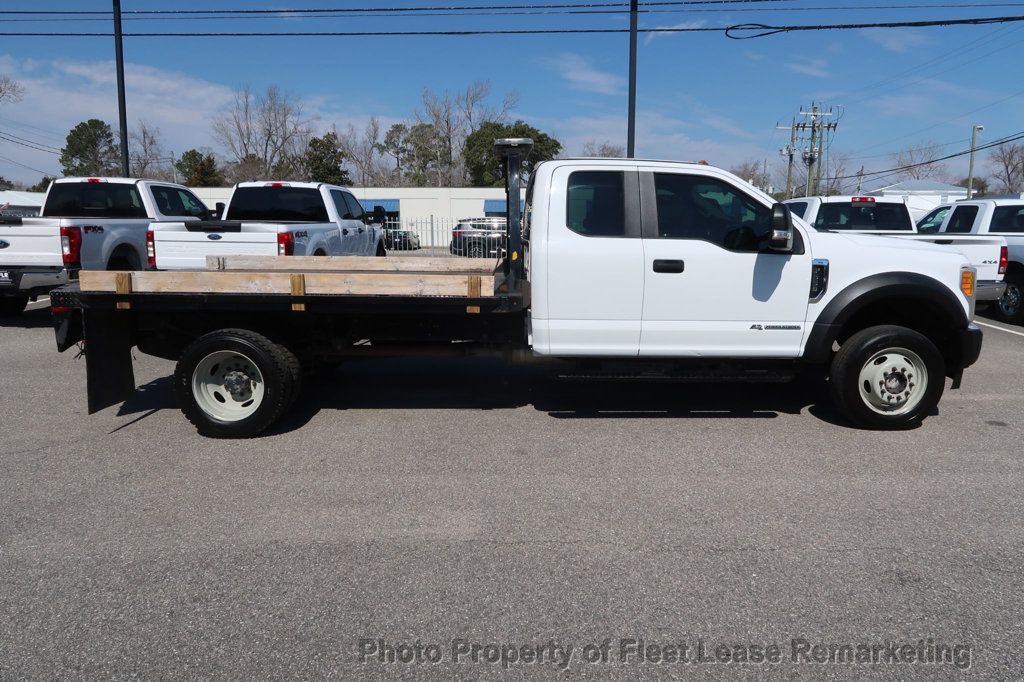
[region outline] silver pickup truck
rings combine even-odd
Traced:
[[[17,315],[23,311],[28,302],[77,277],[78,270],[140,270],[147,267],[147,231],[153,222],[196,220],[212,217],[210,211],[193,193],[183,186],[158,181],[121,178],[63,178],[51,183],[39,218],[5,219],[0,223],[0,315]]]

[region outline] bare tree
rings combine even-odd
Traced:
[[[377,117],[371,117],[361,133],[351,123],[347,130],[341,137],[341,145],[346,157],[352,162],[355,171],[354,179],[361,186],[366,187],[377,183],[389,177],[380,150],[380,125]]]
[[[994,184],[998,192],[1009,193],[1015,193],[1024,191],[1024,145],[1013,143],[1005,143],[994,148],[989,157],[989,164],[993,172]]]
[[[518,93],[514,91],[508,92],[499,107],[488,106],[488,101],[491,94],[491,81],[482,80],[471,83],[465,90],[455,96],[455,104],[462,117],[466,137],[478,129],[482,123],[489,121],[503,123],[507,121],[509,112],[518,104]]]
[[[590,140],[583,145],[582,152],[582,156],[587,157],[612,158],[625,158],[625,148],[607,141],[599,142],[595,140]]]
[[[849,155],[842,153],[830,153],[826,158],[825,176],[822,189],[825,195],[837,195],[847,193],[845,188],[850,187],[850,191],[854,190],[856,185],[851,185],[850,180],[845,177],[851,174],[848,173]]]
[[[946,166],[937,160],[941,155],[941,146],[931,142],[927,142],[916,145],[907,146],[891,156],[894,167],[900,168],[899,177],[903,178],[918,179],[937,178],[945,176],[947,172]]]
[[[769,175],[764,162],[754,159],[750,159],[730,169],[730,172],[753,185],[764,190],[768,188],[771,183]]]
[[[266,178],[278,173],[289,175],[299,172],[296,168],[297,161],[302,155],[312,134],[309,121],[303,117],[301,104],[282,91],[275,85],[268,86],[265,92],[255,94],[247,84],[235,92],[234,101],[223,114],[213,122],[214,134],[227,149],[235,164],[244,164],[248,170],[257,166],[261,175]]]
[[[0,103],[9,102],[15,102],[20,100],[24,93],[24,88],[16,81],[7,76],[0,76]]]
[[[150,125],[145,121],[139,121],[137,128],[129,134],[132,142],[130,146],[130,171],[132,176],[137,177],[165,180],[173,179],[173,172],[169,157],[162,146],[159,129]]]

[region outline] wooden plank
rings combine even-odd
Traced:
[[[331,257],[297,256],[280,257],[276,256],[207,256],[207,270],[242,271],[255,271],[259,272],[276,271],[321,272],[333,271],[340,272],[405,272],[428,273],[470,273],[493,274],[498,264],[498,259],[483,259],[461,258],[399,256],[377,257],[345,256]]]
[[[131,295],[133,286],[132,277],[131,272],[115,272],[115,292],[120,295]],[[117,301],[116,308],[120,310],[127,310],[131,309],[131,303],[128,301]]]
[[[306,292],[305,285],[305,275],[297,273],[291,275],[291,296],[305,296]],[[292,310],[296,312],[303,312],[307,309],[304,303],[292,303]]]
[[[371,273],[314,272],[301,274],[302,285],[306,295],[373,295],[467,297],[470,275],[460,274]],[[298,274],[286,272],[148,271],[129,273],[132,293],[223,293],[246,294],[295,294],[293,275]],[[81,278],[82,291],[116,292],[116,273],[84,271]],[[493,292],[493,276],[474,276],[480,279],[481,291]]]
[[[482,285],[481,278],[480,276],[469,276],[467,286],[467,296],[470,298],[480,298]],[[466,313],[473,314],[480,314],[480,306],[467,306]]]

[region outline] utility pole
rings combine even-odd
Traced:
[[[974,166],[975,168],[975,156],[977,141],[977,134],[984,131],[984,125],[975,124],[972,128],[972,134],[970,152],[968,182],[967,186],[968,192],[968,199],[973,198]]]
[[[789,145],[780,151],[782,155],[788,157],[787,166],[787,172],[785,194],[788,199],[793,198],[793,174],[797,143],[797,127],[795,117],[789,127],[791,133]],[[777,125],[776,129],[786,129],[786,127]]]
[[[825,140],[827,132],[837,130],[838,122],[826,122],[819,120],[833,115],[833,110],[823,111],[817,104],[813,103],[810,111],[801,110],[800,114],[808,119],[794,125],[794,130],[811,131],[809,147],[803,151],[802,157],[808,168],[805,192],[807,196],[813,196],[821,193],[822,169],[822,160],[826,147]]]
[[[855,194],[860,195],[862,190],[862,186],[865,169],[866,168],[862,165],[857,175],[858,178],[857,187]]]
[[[628,104],[627,158],[635,158],[636,112],[637,77],[638,12],[639,0],[630,0],[630,38]]]
[[[128,131],[126,111],[124,65],[122,38],[122,29],[120,0],[113,0],[113,11],[115,46],[116,71],[117,81],[120,135],[121,157],[121,169],[123,177],[128,177],[130,173],[129,166]]]

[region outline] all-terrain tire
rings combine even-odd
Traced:
[[[1007,288],[1002,297],[990,307],[997,318],[1004,322],[1015,324],[1024,323],[1024,277],[1016,273],[1006,277]]]

